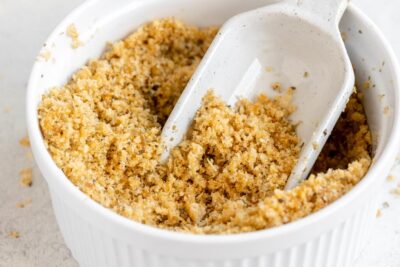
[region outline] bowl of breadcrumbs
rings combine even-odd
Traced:
[[[295,107],[291,101],[294,94],[302,94],[295,84],[284,89],[285,81],[274,81],[268,85],[278,93],[273,96],[262,94],[254,99],[240,99],[235,106],[227,106],[211,88],[202,99],[202,103],[185,138],[172,152],[167,162],[161,162],[160,158],[163,148],[161,133],[164,124],[223,22],[235,14],[274,2],[236,0],[208,1],[119,1],[111,3],[94,0],[81,5],[60,24],[46,42],[40,53],[48,55],[45,59],[38,59],[32,72],[27,95],[27,116],[29,135],[34,156],[49,187],[55,214],[66,243],[81,266],[328,266],[350,266],[366,242],[376,214],[376,194],[389,172],[399,146],[399,90],[397,64],[392,52],[376,27],[351,4],[341,23],[343,37],[355,69],[357,81],[354,92],[307,179],[294,189],[285,191],[284,186],[297,160],[302,145],[296,133],[298,122],[290,120]],[[266,71],[275,72],[274,66],[266,66]],[[305,72],[304,79],[313,74]]]

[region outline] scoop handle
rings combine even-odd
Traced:
[[[329,26],[333,27],[336,29],[350,1],[351,0],[286,0],[289,2],[296,5],[299,10],[306,11],[312,15],[320,19]]]

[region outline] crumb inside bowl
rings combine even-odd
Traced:
[[[100,204],[132,220],[166,229],[203,234],[239,233],[260,230],[284,224],[304,217],[325,207],[346,193],[362,179],[371,164],[371,135],[361,101],[363,93],[354,93],[315,165],[312,173],[308,179],[293,190],[283,191],[286,181],[297,160],[301,146],[297,137],[294,124],[289,118],[293,108],[290,102],[291,88],[284,94],[278,97],[259,96],[255,101],[241,99],[235,107],[229,107],[210,91],[205,97],[186,139],[174,150],[166,165],[159,162],[162,146],[160,139],[161,129],[174,105],[218,30],[214,27],[200,28],[190,26],[176,19],[169,18],[153,21],[144,25],[126,38],[111,45],[99,59],[92,60],[73,75],[70,81],[61,87],[52,89],[44,95],[38,109],[41,130],[48,150],[56,163],[70,180],[82,191]]]

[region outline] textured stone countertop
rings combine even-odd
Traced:
[[[77,266],[63,240],[55,221],[46,184],[29,154],[29,148],[19,145],[19,140],[26,135],[24,102],[26,85],[32,64],[38,51],[51,31],[68,12],[83,0],[0,0],[0,7],[0,171],[0,266],[72,266]],[[377,224],[373,231],[371,240],[354,265],[356,267],[400,267],[400,198],[393,195],[389,192],[400,182],[400,167],[396,166],[392,172],[397,177],[395,181],[387,182],[380,195],[381,203],[388,202],[390,206],[382,209],[382,215],[377,220]],[[390,41],[398,56],[400,56],[400,35],[398,31],[400,27],[400,0],[353,0],[359,6],[378,24]],[[22,188],[19,183],[20,169],[33,167],[33,186],[29,188]],[[18,202],[33,200],[24,208],[17,208]],[[15,239],[8,234],[13,231],[19,231],[20,237]]]

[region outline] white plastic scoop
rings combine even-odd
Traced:
[[[280,82],[283,89],[292,86],[296,88],[293,98],[293,103],[297,108],[290,119],[299,123],[296,131],[303,144],[299,159],[288,180],[286,189],[291,189],[307,178],[314,163],[351,95],[354,83],[354,73],[340,34],[338,24],[349,0],[286,0],[275,4],[237,15],[224,24],[178,101],[163,129],[162,136],[166,149],[161,159],[167,159],[172,148],[182,141],[201,103],[202,98],[210,88],[228,104],[232,105],[241,97],[252,99],[261,93],[271,96],[278,95],[270,86],[275,82]]]

